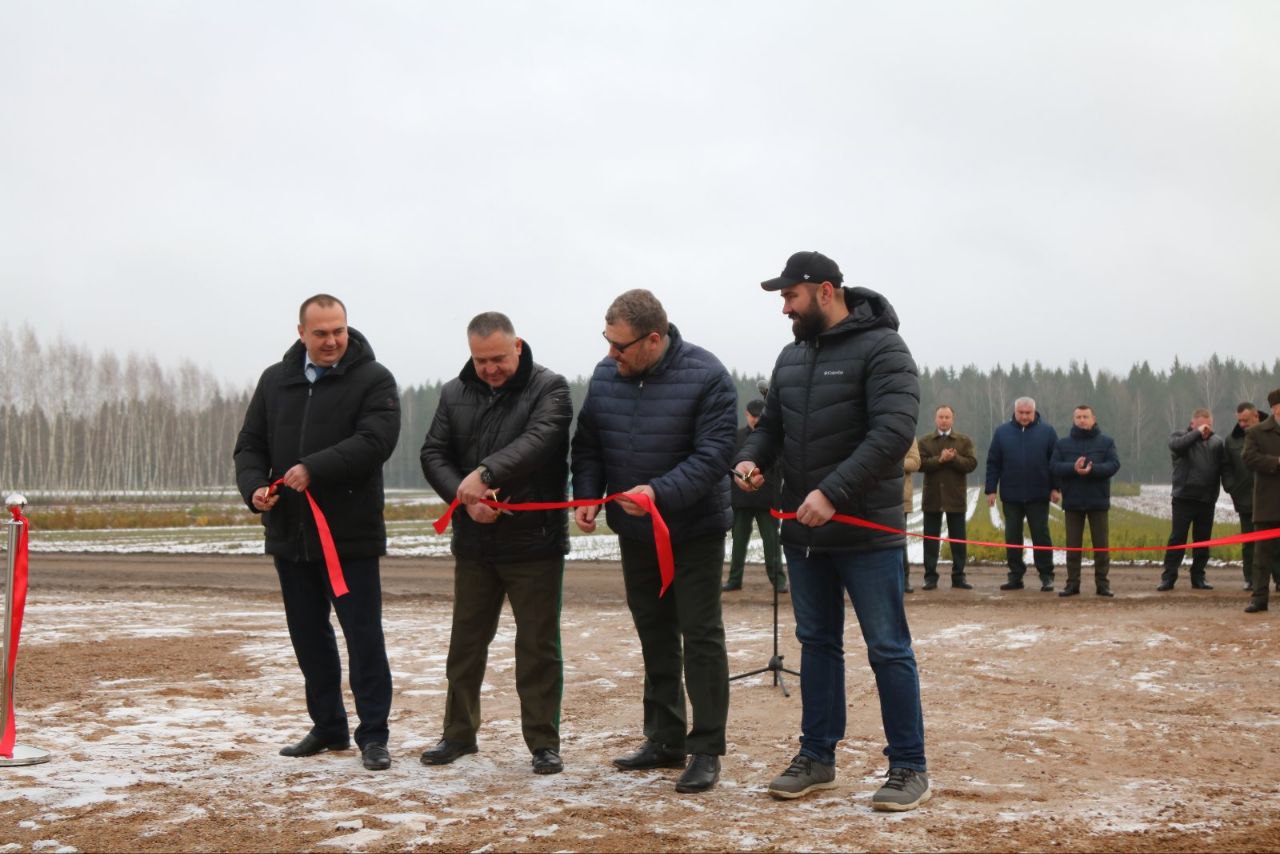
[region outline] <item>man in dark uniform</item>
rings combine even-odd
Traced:
[[[728,467],[734,450],[737,396],[730,374],[714,355],[683,338],[653,293],[638,288],[621,294],[606,311],[604,337],[610,350],[593,372],[571,443],[574,498],[591,499],[618,492],[644,495],[656,504],[669,529],[675,565],[674,581],[660,597],[660,571],[652,526],[642,507],[630,501],[611,502],[606,509],[609,528],[618,535],[627,601],[642,648],[645,672],[643,707],[644,741],[636,751],[613,760],[624,771],[685,766],[686,754],[693,755],[675,787],[679,793],[703,792],[716,784],[725,750],[729,694],[727,656],[720,600],[725,534],[732,521]],[[576,523],[586,533],[594,531],[598,506],[577,508]],[[686,724],[685,691],[692,709],[692,727]]]
[[[345,305],[336,298],[322,293],[305,300],[299,311],[298,339],[280,361],[264,370],[251,400],[233,453],[238,487],[249,508],[263,514],[267,553],[273,556],[280,582],[290,637],[304,678],[307,707],[314,726],[300,742],[280,750],[281,755],[298,757],[349,748],[349,729],[341,692],[341,664],[329,616],[332,603],[347,642],[351,687],[360,721],[354,735],[365,767],[377,771],[391,766],[386,744],[392,687],[382,628],[379,559],[386,547],[382,466],[395,449],[400,427],[399,397],[393,375],[377,361],[367,339],[347,325]],[[326,570],[319,536],[305,492],[309,492],[326,517],[349,592],[335,598]],[[279,478],[286,489],[272,487]]]
[[[770,510],[777,507],[781,477],[777,466],[766,478],[766,488],[753,493],[735,489],[732,494],[733,518],[731,558],[729,573],[723,591],[741,590],[746,555],[753,525],[760,529],[767,576],[778,592],[787,592],[786,575],[782,565],[778,520],[771,515]],[[765,405],[763,399],[754,399],[746,405],[746,425],[737,431],[737,450],[741,449],[752,430],[756,427]]]
[[[564,501],[568,475],[568,435],[573,411],[566,379],[534,362],[529,344],[517,336],[510,320],[499,312],[486,312],[475,317],[466,329],[471,356],[459,376],[446,383],[420,455],[425,476],[440,496],[461,500],[466,512],[454,515],[451,547],[456,559],[453,620],[446,672],[448,683],[442,740],[421,755],[423,764],[442,765],[477,750],[476,736],[480,723],[480,697],[489,647],[497,628],[504,598],[510,601],[515,623],[516,686],[521,705],[522,728],[536,774],[561,772],[559,724],[563,678],[559,628],[561,594],[568,539],[566,510],[503,513],[478,502],[485,497],[512,503]]]
[[[1260,422],[1261,418],[1257,407],[1253,403],[1245,401],[1237,405],[1237,424],[1224,440],[1227,452],[1227,466],[1223,478],[1223,486],[1229,494],[1239,517],[1241,533],[1249,533],[1255,530],[1253,508],[1254,474],[1243,462],[1243,452],[1247,431]],[[1250,542],[1242,545],[1244,589],[1253,590],[1253,566],[1256,543]],[[1280,562],[1272,562],[1271,576],[1280,590]]]
[[[1205,541],[1211,537],[1221,481],[1229,466],[1225,442],[1213,431],[1213,415],[1206,407],[1193,410],[1190,426],[1185,430],[1172,432],[1169,443],[1173,466],[1171,533],[1168,540],[1169,547],[1186,545],[1189,527],[1194,542]],[[1161,581],[1156,589],[1163,592],[1173,590],[1186,550],[1171,548],[1166,551]],[[1210,556],[1210,548],[1202,547],[1193,550],[1190,572],[1192,589],[1213,590],[1207,580],[1206,571]]]
[[[1247,431],[1242,456],[1245,464],[1255,474],[1253,502],[1255,530],[1280,528],[1280,388],[1268,393],[1267,401],[1271,409],[1271,416]],[[1280,540],[1270,539],[1260,542],[1255,556],[1253,586],[1250,602],[1244,610],[1249,613],[1268,611],[1270,571],[1280,557]]]

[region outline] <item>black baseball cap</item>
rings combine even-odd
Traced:
[[[816,251],[801,251],[790,256],[780,276],[760,283],[765,291],[777,291],[790,286],[807,283],[817,284],[826,281],[838,285],[843,283],[843,276],[835,261]]]

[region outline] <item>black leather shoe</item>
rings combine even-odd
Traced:
[[[720,769],[720,759],[718,755],[702,754],[693,754],[685,771],[681,776],[675,787],[677,792],[684,793],[693,793],[705,791],[713,787],[718,780]]]
[[[1109,598],[1114,598],[1114,594],[1108,586],[1099,586],[1096,591],[1096,595]]]
[[[532,760],[532,767],[535,774],[546,775],[560,773],[563,769],[563,762],[556,749],[549,748],[541,748],[533,751]]]
[[[937,580],[930,580],[932,581],[927,581],[922,585],[922,589],[926,591],[933,590],[937,588]]]
[[[1251,601],[1244,610],[1247,613],[1251,613],[1266,612],[1268,609],[1268,605],[1257,601]]]
[[[956,589],[969,590],[973,589],[973,585],[962,579],[957,580],[953,578],[951,585],[952,589]]]
[[[1193,582],[1191,586],[1194,589],[1207,590],[1211,590],[1215,588],[1211,585],[1206,582],[1202,581],[1200,582]]]
[[[686,756],[682,751],[671,750],[662,745],[646,740],[639,749],[632,753],[614,759],[612,764],[616,767],[623,770],[645,770],[659,768],[684,768]]]
[[[1040,592],[1053,592],[1054,588],[1053,584],[1050,582],[1044,582],[1040,588]]]
[[[726,583],[727,584],[722,585],[721,591],[725,592],[738,591],[742,589],[741,584],[734,585]]]
[[[391,759],[385,744],[373,742],[363,746],[361,750],[361,759],[363,767],[368,770],[387,770],[391,764]]]
[[[350,748],[349,738],[333,741],[326,741],[310,733],[297,743],[280,749],[278,755],[290,757],[308,757],[326,751],[346,750]]]
[[[478,749],[475,744],[464,744],[442,738],[435,747],[421,753],[421,763],[425,765],[441,765],[450,764],[462,756],[477,753]]]
[[[1174,582],[1168,581],[1162,581],[1156,588],[1157,591],[1164,592],[1171,591],[1174,587]]]
[[[1024,589],[1024,583],[1020,581],[1016,582],[1010,581],[1000,586],[1000,590],[1005,591],[1019,590]]]

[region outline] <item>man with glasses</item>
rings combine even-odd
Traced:
[[[718,781],[728,710],[728,667],[719,593],[726,533],[732,522],[728,471],[735,444],[737,393],[729,373],[714,355],[682,338],[651,291],[636,289],[621,294],[606,311],[604,335],[609,353],[594,369],[572,441],[573,492],[576,499],[597,498],[617,492],[645,495],[655,503],[668,527],[675,559],[674,581],[660,597],[660,573],[651,523],[641,506],[627,500],[606,505],[608,527],[618,535],[627,601],[641,643],[645,672],[643,707],[644,742],[637,750],[613,761],[622,770],[685,767],[687,754],[693,754],[675,789],[684,793],[709,790]],[[598,507],[582,507],[575,510],[576,523],[586,534],[595,531]],[[685,691],[692,709],[692,727],[686,724]]]
[[[918,370],[898,331],[898,318],[886,298],[868,288],[842,288],[843,275],[835,262],[817,251],[792,254],[780,276],[762,283],[763,290],[780,292],[796,340],[777,357],[764,414],[736,460],[739,488],[763,488],[763,474],[780,456],[783,468],[782,508],[796,513],[782,525],[782,538],[789,568],[797,639],[802,643],[800,750],[786,770],[768,785],[771,796],[788,800],[835,786],[835,748],[845,734],[844,596],[852,600],[877,686],[889,768],[886,780],[871,800],[875,810],[912,810],[929,799],[919,681],[904,605],[902,550],[904,544],[903,459],[913,441],[919,404]],[[884,526],[876,529],[831,522],[837,512]]]

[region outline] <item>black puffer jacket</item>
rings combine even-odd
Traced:
[[[1110,482],[1121,467],[1114,440],[1102,432],[1096,423],[1089,431],[1072,425],[1069,435],[1058,439],[1050,465],[1054,480],[1061,492],[1061,505],[1064,510],[1077,511],[1108,510],[1110,506]],[[1075,463],[1081,456],[1093,463],[1087,476],[1076,473]]]
[[[1211,433],[1206,440],[1199,431],[1189,427],[1184,431],[1176,431],[1171,434],[1169,444],[1173,465],[1172,497],[1214,504],[1217,500],[1223,476],[1229,477],[1230,465],[1225,444],[1217,434]]]
[[[400,429],[399,397],[393,375],[376,360],[372,349],[361,333],[348,327],[349,343],[341,362],[313,384],[304,375],[305,346],[297,340],[280,361],[264,370],[251,400],[234,451],[238,488],[251,510],[253,492],[277,479],[298,462],[305,465],[311,477],[310,491],[325,516],[340,556],[368,557],[386,554],[382,466],[395,449]],[[304,494],[282,487],[278,504],[263,515],[267,553],[292,560],[323,560],[313,516]]]
[[[452,500],[463,478],[482,464],[490,470],[500,499],[511,503],[564,501],[568,479],[567,456],[572,407],[568,385],[563,377],[533,362],[531,347],[524,341],[517,371],[497,390],[479,378],[469,360],[456,378],[446,383],[420,454],[425,477],[444,500]],[[494,524],[477,524],[461,507],[452,517],[452,552],[459,557],[503,563],[552,557],[568,553],[567,511],[563,510],[529,511],[500,515]]]
[[[610,357],[596,365],[571,443],[574,498],[596,498],[647,483],[653,490],[674,544],[703,535],[724,532],[731,526],[729,471],[735,443],[737,393],[729,373],[713,354],[682,339],[674,324],[670,326],[668,348],[656,365],[643,377],[623,377]],[[621,537],[650,540],[653,531],[648,517],[630,516],[611,502],[606,508],[608,526]]]
[[[782,509],[793,512],[815,487],[834,503],[837,512],[900,529],[906,524],[903,508],[903,460],[913,441],[919,409],[919,386],[916,365],[899,333],[897,315],[884,296],[865,288],[843,288],[850,316],[813,339],[786,346],[777,359],[763,416],[738,457],[766,470],[780,454],[783,465]],[[860,551],[903,546],[905,537],[832,522],[814,529],[789,519],[782,524],[782,540],[789,545],[820,551]]]

